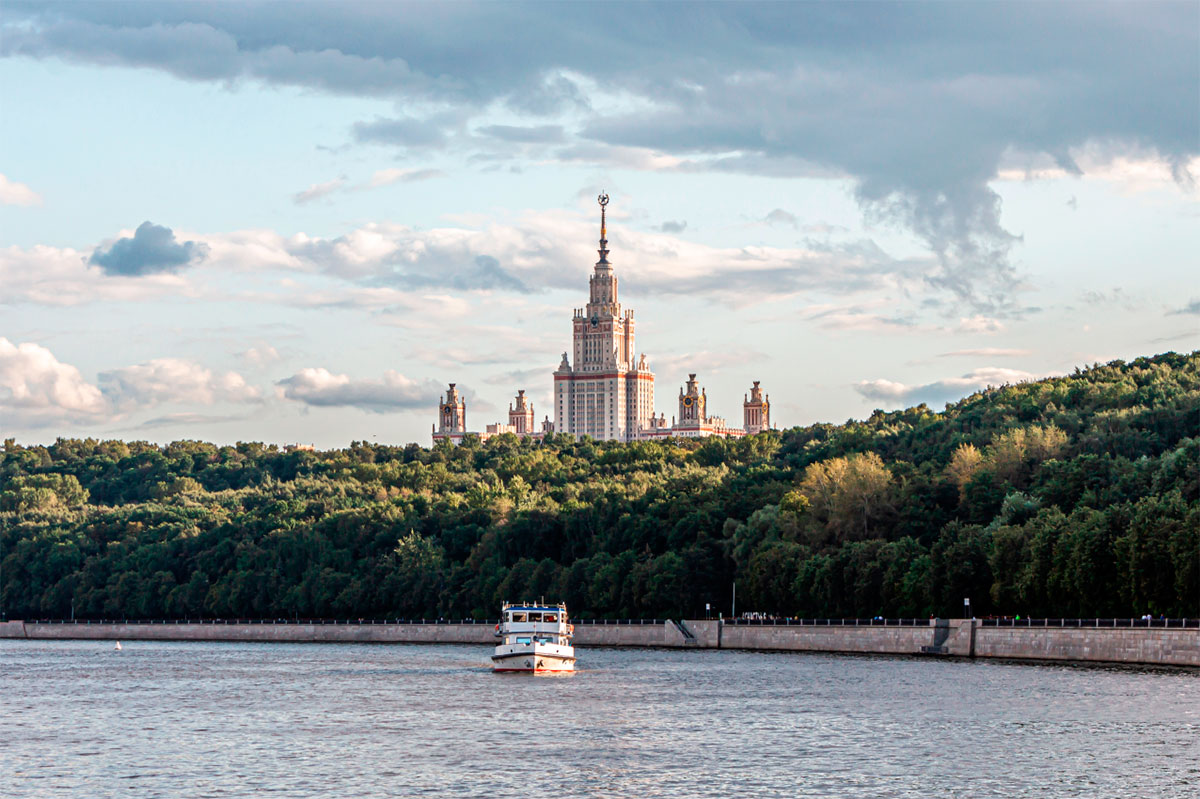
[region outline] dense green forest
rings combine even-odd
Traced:
[[[823,424],[737,439],[618,444],[557,435],[539,443],[506,435],[457,447],[377,446],[361,443],[330,452],[288,451],[254,442],[227,446],[62,439],[47,447],[6,442],[0,462],[0,610],[10,618],[51,617],[495,617],[501,599],[554,598],[582,617],[696,617],[708,602],[728,615],[732,583],[737,582],[738,609],[804,617],[958,615],[967,596],[976,614],[1058,616],[1200,615],[1200,356],[1200,352],[1112,362],[1059,378],[989,389],[935,412],[923,405],[839,425]]]

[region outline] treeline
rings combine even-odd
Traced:
[[[495,617],[500,600],[563,599],[577,616],[697,616],[707,603],[728,614],[732,584],[737,582],[738,608],[790,616],[955,616],[969,596],[975,613],[1050,616],[1200,616],[1200,354],[1171,354],[1094,367],[1060,378],[988,389],[936,412],[922,406],[838,425],[823,424],[737,439],[617,444],[559,435],[538,443],[508,435],[455,447],[353,445],[337,452],[285,451],[253,442],[224,447],[190,440],[169,444],[63,439],[48,447],[6,444],[0,458],[0,611],[9,617]]]

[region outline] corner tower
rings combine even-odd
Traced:
[[[622,311],[618,297],[618,280],[609,259],[606,219],[607,193],[597,197],[601,210],[601,223],[599,257],[589,281],[589,296],[586,307],[574,309],[572,324],[572,352],[565,354],[555,373],[555,430],[602,439],[629,441],[637,437],[638,430],[649,423],[654,407],[653,387],[654,377],[643,357],[635,359],[633,310]]]
[[[747,434],[755,434],[770,429],[769,408],[769,396],[764,396],[760,386],[760,381],[755,380],[748,396],[744,396],[743,408],[744,412],[744,428]]]

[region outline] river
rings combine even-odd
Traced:
[[[565,677],[491,674],[486,646],[126,642],[120,652],[109,642],[0,640],[0,793],[7,797],[198,797],[272,795],[290,797],[516,796],[551,799],[576,796],[649,797],[1200,797],[1200,673],[1169,670],[706,650],[580,649],[580,672]]]

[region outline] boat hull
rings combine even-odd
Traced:
[[[573,672],[575,668],[575,659],[574,655],[552,654],[547,652],[519,651],[500,654],[492,656],[494,672],[501,672],[550,673]]]

